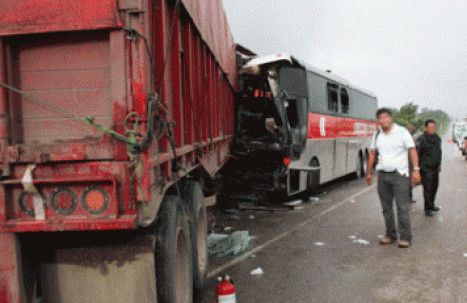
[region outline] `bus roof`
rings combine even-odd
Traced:
[[[292,56],[288,54],[284,53],[277,53],[277,54],[265,56],[257,57],[248,61],[241,69],[248,69],[252,68],[256,66],[264,65],[268,65],[274,63],[280,63],[278,62],[288,63],[293,66],[297,66],[302,67],[312,72],[325,78],[336,82],[347,87],[358,91],[369,96],[376,98],[376,96],[373,92],[363,89],[351,84],[345,79],[333,74],[329,71],[324,71]]]

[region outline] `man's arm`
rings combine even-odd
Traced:
[[[369,155],[366,170],[366,181],[370,186],[372,182],[372,180],[371,172],[375,161],[376,153],[376,149],[371,149]]]
[[[412,180],[414,184],[416,184],[420,183],[421,179],[420,174],[419,161],[418,157],[417,150],[415,147],[411,147],[410,149],[409,147],[409,154],[413,165]]]

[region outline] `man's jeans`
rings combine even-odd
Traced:
[[[389,173],[380,171],[378,174],[378,192],[381,203],[382,204],[383,214],[386,226],[386,236],[394,240],[397,240],[397,234],[395,222],[395,216],[393,208],[393,203],[394,197],[396,202],[398,225],[398,229],[400,236],[400,240],[403,240],[411,242],[412,238],[412,234],[409,210],[410,206],[409,194],[410,188],[409,177],[403,176],[396,172]]]

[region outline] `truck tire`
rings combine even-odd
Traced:
[[[155,259],[156,265],[156,283],[158,302],[171,303],[191,303],[193,299],[192,257],[189,233],[189,229],[183,213],[181,201],[177,196],[166,196],[160,210],[157,226]]]
[[[205,202],[203,192],[201,186],[198,182],[188,181],[185,186],[182,194],[182,198],[185,206],[186,212],[189,218],[189,225],[193,262],[193,282],[195,299],[200,297],[207,282],[208,262],[207,239],[207,215]]]

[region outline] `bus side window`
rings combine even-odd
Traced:
[[[334,84],[329,83],[327,84],[328,100],[328,110],[331,112],[337,112],[338,110],[338,86]]]
[[[349,112],[349,96],[346,90],[345,89],[341,89],[341,112],[345,114],[348,114]]]

